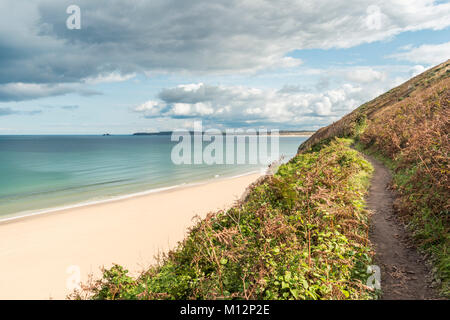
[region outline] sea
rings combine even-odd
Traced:
[[[68,208],[103,202],[195,184],[208,182],[217,179],[224,179],[264,171],[268,164],[246,162],[242,164],[233,163],[229,164],[175,164],[172,158],[172,149],[180,142],[172,140],[170,135],[147,135],[143,136],[125,135],[98,136],[91,135],[0,135],[0,222],[30,215],[35,215]],[[296,136],[279,136],[279,156],[283,158],[281,162],[286,162],[296,154],[298,146],[307,138]],[[245,144],[246,157],[249,156],[251,141],[236,141],[235,154],[239,149],[239,143]],[[201,148],[194,148],[192,140],[192,159]],[[227,149],[224,145],[223,150],[225,160]],[[203,150],[207,146],[209,142],[203,142]]]

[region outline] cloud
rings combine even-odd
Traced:
[[[28,115],[34,116],[42,113],[42,110],[21,111],[10,109],[12,108],[1,108],[0,106],[0,116],[5,116],[17,114]]]
[[[384,81],[387,77],[387,76],[386,72],[383,72],[377,71],[369,67],[362,67],[364,68],[359,68],[353,69],[347,72],[345,76],[347,80],[359,83],[369,83],[375,81]]]
[[[416,65],[412,67],[411,66],[409,73],[410,76],[413,77],[425,71],[427,69],[424,66],[420,65]]]
[[[144,113],[147,118],[156,117],[161,117],[162,114],[164,114],[164,110],[166,107],[165,103],[163,102],[154,101],[150,100],[134,108],[133,110],[137,112],[141,112]]]
[[[79,108],[79,106],[77,105],[65,105],[67,106],[62,106],[59,108],[66,110],[74,110]]]
[[[17,111],[13,110],[10,108],[0,108],[0,116],[5,116],[20,113]]]
[[[31,111],[25,111],[19,112],[22,114],[34,116],[34,115],[38,115],[42,113],[42,110],[33,110]]]
[[[68,16],[65,11],[71,1],[50,0],[22,1],[4,0],[0,3],[0,84],[19,83],[42,84],[121,81],[135,74],[157,72],[173,72],[184,71],[200,73],[235,72],[249,72],[269,68],[296,67],[302,60],[286,57],[288,53],[297,49],[320,48],[345,48],[389,38],[404,31],[427,29],[440,30],[450,25],[450,4],[424,0],[411,2],[398,0],[380,0],[374,5],[370,0],[328,1],[308,1],[286,0],[282,2],[267,0],[223,0],[213,1],[199,0],[185,1],[173,0],[135,1],[132,6],[128,2],[105,0],[92,1],[84,0],[76,1],[81,9],[81,30],[67,30],[65,22]],[[57,94],[51,90],[47,90],[47,95]]]
[[[47,84],[25,83],[9,83],[7,84],[0,85],[0,101],[8,102],[9,101],[19,101],[36,99],[45,97],[63,95],[71,93],[76,93],[85,96],[97,95],[102,93],[97,91],[85,88],[77,84]]]
[[[136,73],[134,73],[123,75],[117,72],[110,72],[112,73],[105,74],[101,74],[94,77],[84,79],[83,81],[88,84],[95,84],[106,83],[123,82],[132,79],[136,77]]]
[[[210,85],[201,83],[195,83],[164,89],[158,94],[159,100],[151,100],[135,107],[133,111],[140,113],[147,118],[154,118],[191,119],[200,118],[213,123],[237,126],[278,125],[282,124],[291,126],[315,123],[323,123],[339,117],[356,107],[370,97],[369,91],[357,86],[345,84],[337,88],[319,93],[313,93],[301,91],[300,87],[292,86],[285,86],[282,90],[268,89],[262,89],[239,86]]]
[[[41,107],[52,109],[59,109],[71,111],[69,110],[75,110],[79,108],[79,106],[77,105],[64,105],[60,106],[48,105],[44,105]]]
[[[388,57],[397,59],[398,60],[404,60],[415,63],[421,63],[429,65],[435,65],[444,62],[450,58],[450,42],[445,43],[433,45],[429,44],[422,45],[418,47],[408,48],[407,51],[390,55]]]

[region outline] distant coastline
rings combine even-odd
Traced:
[[[314,131],[305,130],[293,131],[286,130],[282,130],[278,132],[280,136],[295,136],[308,137],[314,134],[316,132]],[[159,132],[137,132],[132,134],[132,135],[137,136],[160,136],[171,135],[173,131],[163,131]],[[245,133],[234,133],[237,135],[250,135],[253,133],[249,133],[243,132]],[[189,131],[190,135],[191,134],[195,133],[193,131]],[[267,134],[270,135],[270,131],[268,131]],[[258,133],[255,134],[258,135]]]

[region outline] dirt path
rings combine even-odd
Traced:
[[[381,289],[383,293],[381,298],[386,300],[417,299],[436,299],[438,296],[434,289],[430,288],[430,274],[424,262],[423,258],[417,251],[408,239],[408,235],[404,228],[403,224],[396,219],[393,208],[394,194],[387,188],[391,180],[391,175],[388,169],[378,161],[372,157],[366,156],[375,169],[367,201],[368,208],[373,211],[373,215],[371,219],[370,239],[374,246],[376,255],[374,263],[380,267],[381,271]]]

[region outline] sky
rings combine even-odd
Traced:
[[[450,58],[450,1],[394,0],[385,1],[341,0],[214,0],[130,0],[126,1],[104,0],[69,1],[61,0],[0,0],[0,134],[121,134],[193,129],[193,121],[202,120],[204,128],[261,128],[285,130],[315,130],[337,120],[362,104],[429,68]],[[67,19],[73,23],[73,11],[66,12],[70,4],[80,8],[80,29],[67,28]]]

